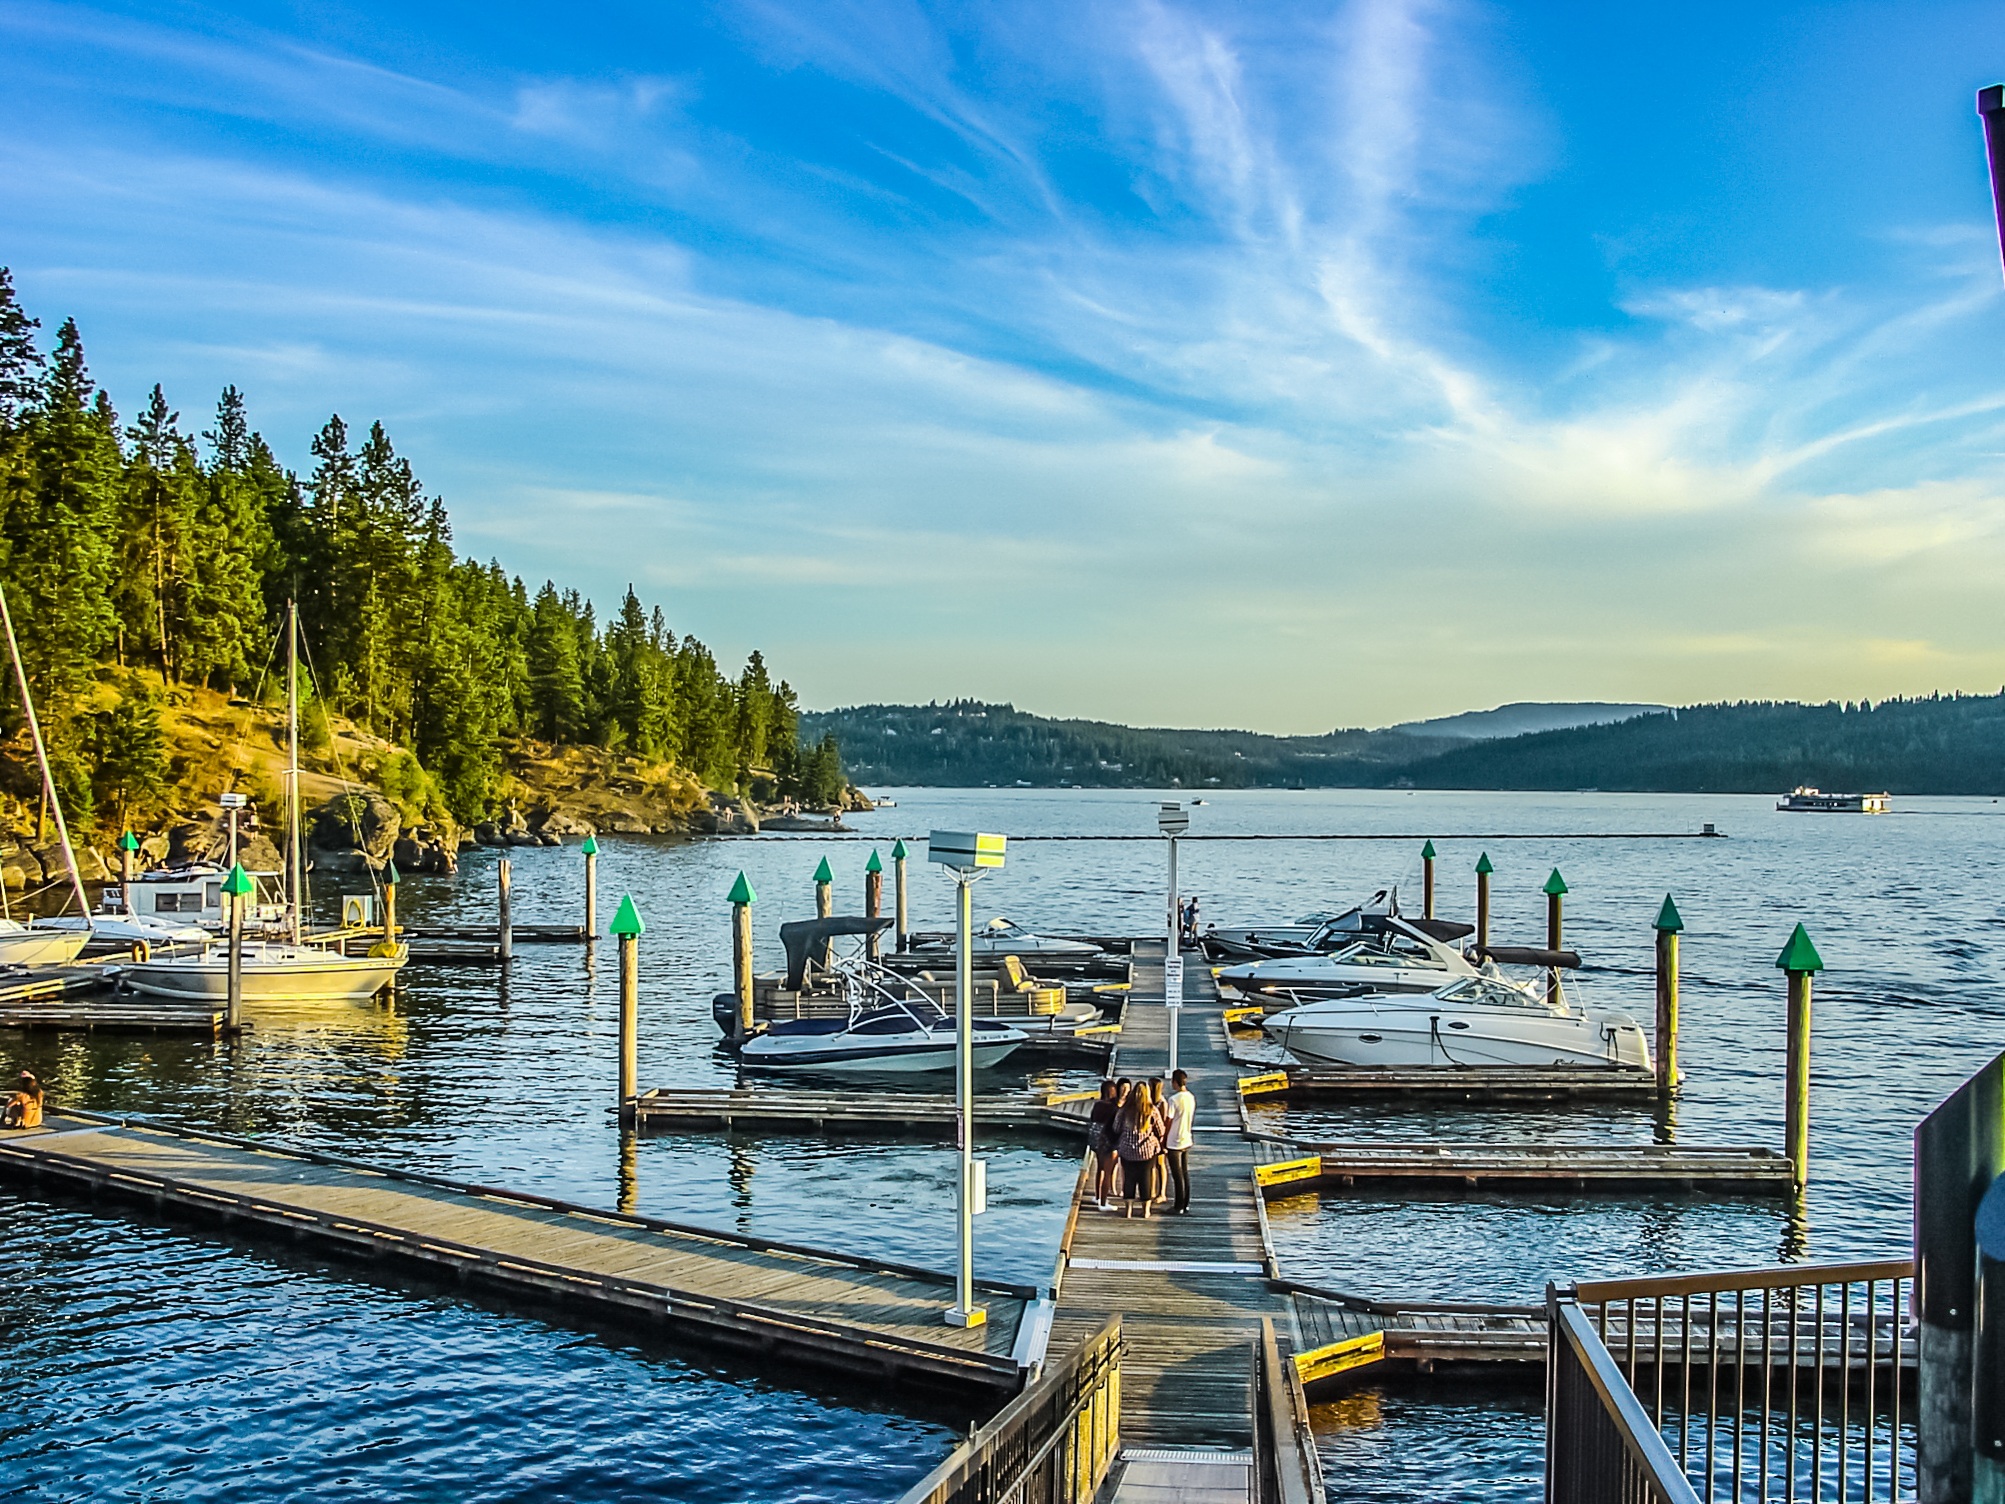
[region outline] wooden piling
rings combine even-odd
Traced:
[[[894,930],[896,951],[902,953],[908,949],[909,935],[907,892],[907,869],[908,849],[901,838],[895,844],[893,850],[894,884]]]
[[[594,835],[588,834],[580,848],[584,859],[584,929],[587,942],[595,940],[597,935],[596,920],[597,877],[596,868],[598,848]]]
[[[1476,879],[1476,918],[1475,947],[1479,953],[1489,944],[1490,914],[1490,878],[1494,868],[1486,852],[1481,854],[1475,867]]]
[[[729,894],[732,912],[733,954],[733,978],[737,1009],[735,1036],[742,1040],[750,1035],[754,1027],[753,952],[753,934],[751,910],[757,896],[742,870]]]
[[[1654,922],[1656,963],[1656,1024],[1655,1028],[1656,1066],[1659,1095],[1667,1100],[1675,1091],[1680,1077],[1677,1066],[1679,935],[1683,928],[1682,919],[1668,892]]]
[[[382,878],[384,902],[384,918],[383,929],[385,943],[392,946],[396,944],[397,931],[396,914],[396,893],[400,875],[393,860],[387,864]]]
[[[621,1124],[630,1127],[634,1119],[634,1102],[638,1093],[637,1060],[638,969],[637,944],[644,927],[630,894],[624,895],[609,931],[618,938],[619,961],[619,1074],[618,1102]]]
[[[233,866],[222,887],[228,906],[228,948],[226,998],[224,1030],[234,1033],[241,1029],[242,994],[242,946],[245,903],[254,886],[241,864]]]
[[[1793,1168],[1795,1185],[1799,1190],[1806,1186],[1809,1144],[1810,1045],[1812,976],[1824,966],[1804,927],[1799,922],[1775,964],[1788,976],[1785,1149]]]
[[[1436,850],[1430,838],[1423,846],[1421,853],[1423,880],[1423,916],[1429,919],[1435,918],[1436,900]]]
[[[498,946],[499,958],[504,964],[512,959],[511,868],[511,862],[506,856],[498,862]]]
[[[833,882],[833,872],[828,860],[825,856],[819,864],[814,877],[816,914],[819,919],[831,917],[833,910],[832,888]]]
[[[128,917],[134,913],[134,899],[132,890],[135,878],[135,855],[139,847],[137,839],[131,829],[126,829],[119,839],[121,886],[124,910]]]
[[[1557,952],[1563,948],[1562,919],[1562,900],[1568,888],[1556,866],[1544,885],[1543,890],[1547,897],[1547,949]],[[1551,967],[1548,972],[1548,986],[1552,995],[1557,996],[1560,984],[1559,970]]]
[[[883,883],[882,862],[877,852],[874,848],[865,864],[864,911],[867,918],[877,918],[881,916]],[[879,957],[880,937],[875,931],[866,937],[865,948],[867,959],[874,963]]]

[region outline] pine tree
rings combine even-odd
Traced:
[[[34,331],[40,327],[39,320],[29,317],[18,303],[9,268],[0,265],[0,430],[13,428],[25,408],[36,402],[40,395],[42,358],[34,342]]]
[[[578,740],[585,727],[584,684],[578,660],[578,624],[553,584],[547,581],[536,600],[527,643],[527,664],[533,723],[536,733],[552,743]]]

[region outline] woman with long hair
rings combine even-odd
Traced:
[[[1150,1215],[1150,1198],[1153,1193],[1153,1165],[1161,1149],[1161,1139],[1156,1128],[1156,1120],[1144,1083],[1137,1083],[1123,1105],[1118,1118],[1117,1152],[1121,1161],[1125,1216],[1132,1217],[1134,1206],[1139,1202],[1145,1219]]]

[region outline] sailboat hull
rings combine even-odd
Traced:
[[[59,929],[16,927],[0,931],[0,965],[62,965],[76,960],[91,936],[87,929],[74,931]]]

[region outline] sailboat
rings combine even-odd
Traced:
[[[302,943],[304,876],[301,828],[298,716],[298,621],[296,603],[288,613],[288,767],[286,777],[288,815],[286,940],[241,942],[241,995],[243,1002],[364,1003],[390,984],[408,957],[408,947],[387,940],[363,956],[350,956]],[[122,968],[121,979],[133,990],[159,997],[217,1002],[228,998],[229,946],[221,945],[200,956],[151,958]]]
[[[31,696],[4,591],[0,589],[0,621],[4,629],[24,716],[40,769],[43,790],[53,815],[72,885],[81,912],[88,917],[90,912]],[[0,965],[43,965],[66,964],[75,960],[92,937],[87,918],[82,929],[45,928],[7,918],[0,919]]]

